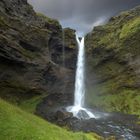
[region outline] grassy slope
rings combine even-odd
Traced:
[[[97,140],[97,138],[93,138],[93,136],[87,134],[79,133],[75,133],[69,132],[63,129],[49,123],[33,115],[23,111],[16,107],[0,99],[0,140]]]
[[[45,96],[43,95],[38,95],[40,96],[36,96],[31,98],[27,100],[25,100],[19,104],[19,106],[21,109],[31,113],[34,113],[36,109],[37,104],[38,104],[42,101],[43,97],[46,97],[46,94]]]

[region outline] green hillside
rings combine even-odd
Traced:
[[[0,99],[0,140],[96,140],[99,138],[95,138],[92,136],[87,134],[79,133],[75,133],[69,132],[63,129],[49,123],[33,115],[23,111],[16,107]]]

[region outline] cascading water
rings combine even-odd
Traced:
[[[74,106],[81,107],[84,105],[84,101],[85,89],[85,85],[84,81],[85,83],[84,74],[85,69],[84,65],[85,61],[84,63],[85,59],[84,52],[84,36],[81,41],[81,43],[78,38],[77,36],[76,38],[79,48],[78,58],[77,67],[76,73],[75,84],[75,90],[74,97],[75,95],[74,102]]]
[[[65,34],[63,30],[62,33],[62,40],[63,44],[62,53],[62,62],[64,68],[65,66]]]
[[[74,116],[80,119],[86,119],[95,118],[95,117],[88,109],[84,108],[85,92],[85,51],[84,46],[85,48],[84,42],[84,38],[83,36],[80,42],[78,35],[77,37],[76,35],[76,39],[78,44],[78,55],[77,66],[76,73],[75,84],[74,101],[74,106],[68,107],[67,110],[68,112],[72,112]]]

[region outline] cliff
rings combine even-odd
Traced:
[[[133,9],[122,13],[117,16],[113,17],[109,20],[108,24],[101,26],[95,27],[91,33],[86,36],[86,50],[87,56],[88,78],[89,86],[87,100],[89,101],[89,105],[100,107],[110,111],[118,111],[126,113],[139,114],[140,116],[140,101],[139,103],[140,97],[140,6]]]
[[[95,27],[92,32],[85,37],[86,53],[86,78],[87,87],[86,98],[87,108],[101,118],[94,118],[87,120],[79,120],[73,116],[73,114],[66,111],[66,107],[73,104],[73,96],[75,77],[75,71],[77,55],[77,45],[75,37],[75,30],[68,28],[63,29],[58,21],[50,18],[40,13],[36,13],[31,5],[28,4],[27,0],[1,0],[0,3],[0,139],[7,139],[11,138],[16,139],[51,139],[55,138],[58,140],[63,139],[86,140],[103,139],[92,132],[95,132],[106,139],[110,137],[109,139],[131,138],[135,138],[139,137],[139,121],[135,115],[126,115],[122,113],[136,114],[140,115],[140,29],[140,6],[128,11],[124,12],[117,16],[111,18],[107,25]],[[91,132],[91,134],[75,133],[70,132],[49,123],[47,121],[53,122],[70,130],[77,131]],[[37,117],[37,115],[47,120],[46,122]],[[20,108],[13,106],[14,104],[18,105]],[[36,115],[31,114],[27,112],[35,113]],[[105,112],[110,110],[112,113]],[[123,112],[121,113],[113,113],[116,112]]]
[[[63,93],[72,95],[73,91],[73,87],[76,61],[76,52],[77,54],[75,35],[75,31],[71,29],[63,29],[57,20],[52,19],[34,11],[32,6],[27,3],[27,0],[1,0],[0,3],[0,88],[0,97],[4,99],[8,100],[17,104],[21,104],[23,101],[28,100],[34,97],[39,96],[43,97],[50,94],[61,94]],[[66,44],[65,40],[71,40]]]

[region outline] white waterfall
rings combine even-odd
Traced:
[[[85,49],[84,41],[84,37],[83,37],[80,42],[78,35],[77,37],[76,35],[76,38],[78,46],[78,51],[77,66],[76,73],[75,84],[74,101],[74,106],[69,107],[67,108],[68,112],[72,112],[74,116],[80,119],[86,119],[95,118],[95,117],[88,109],[84,108],[85,92],[85,52],[84,47]]]
[[[75,95],[74,102],[74,106],[76,106],[83,107],[84,103],[85,89],[85,77],[84,79],[85,75],[84,77],[85,69],[85,62],[84,47],[84,36],[81,41],[80,43],[79,39],[77,35],[76,39],[78,44],[79,50],[78,55],[77,66],[76,73],[75,84],[75,88],[74,97]]]

